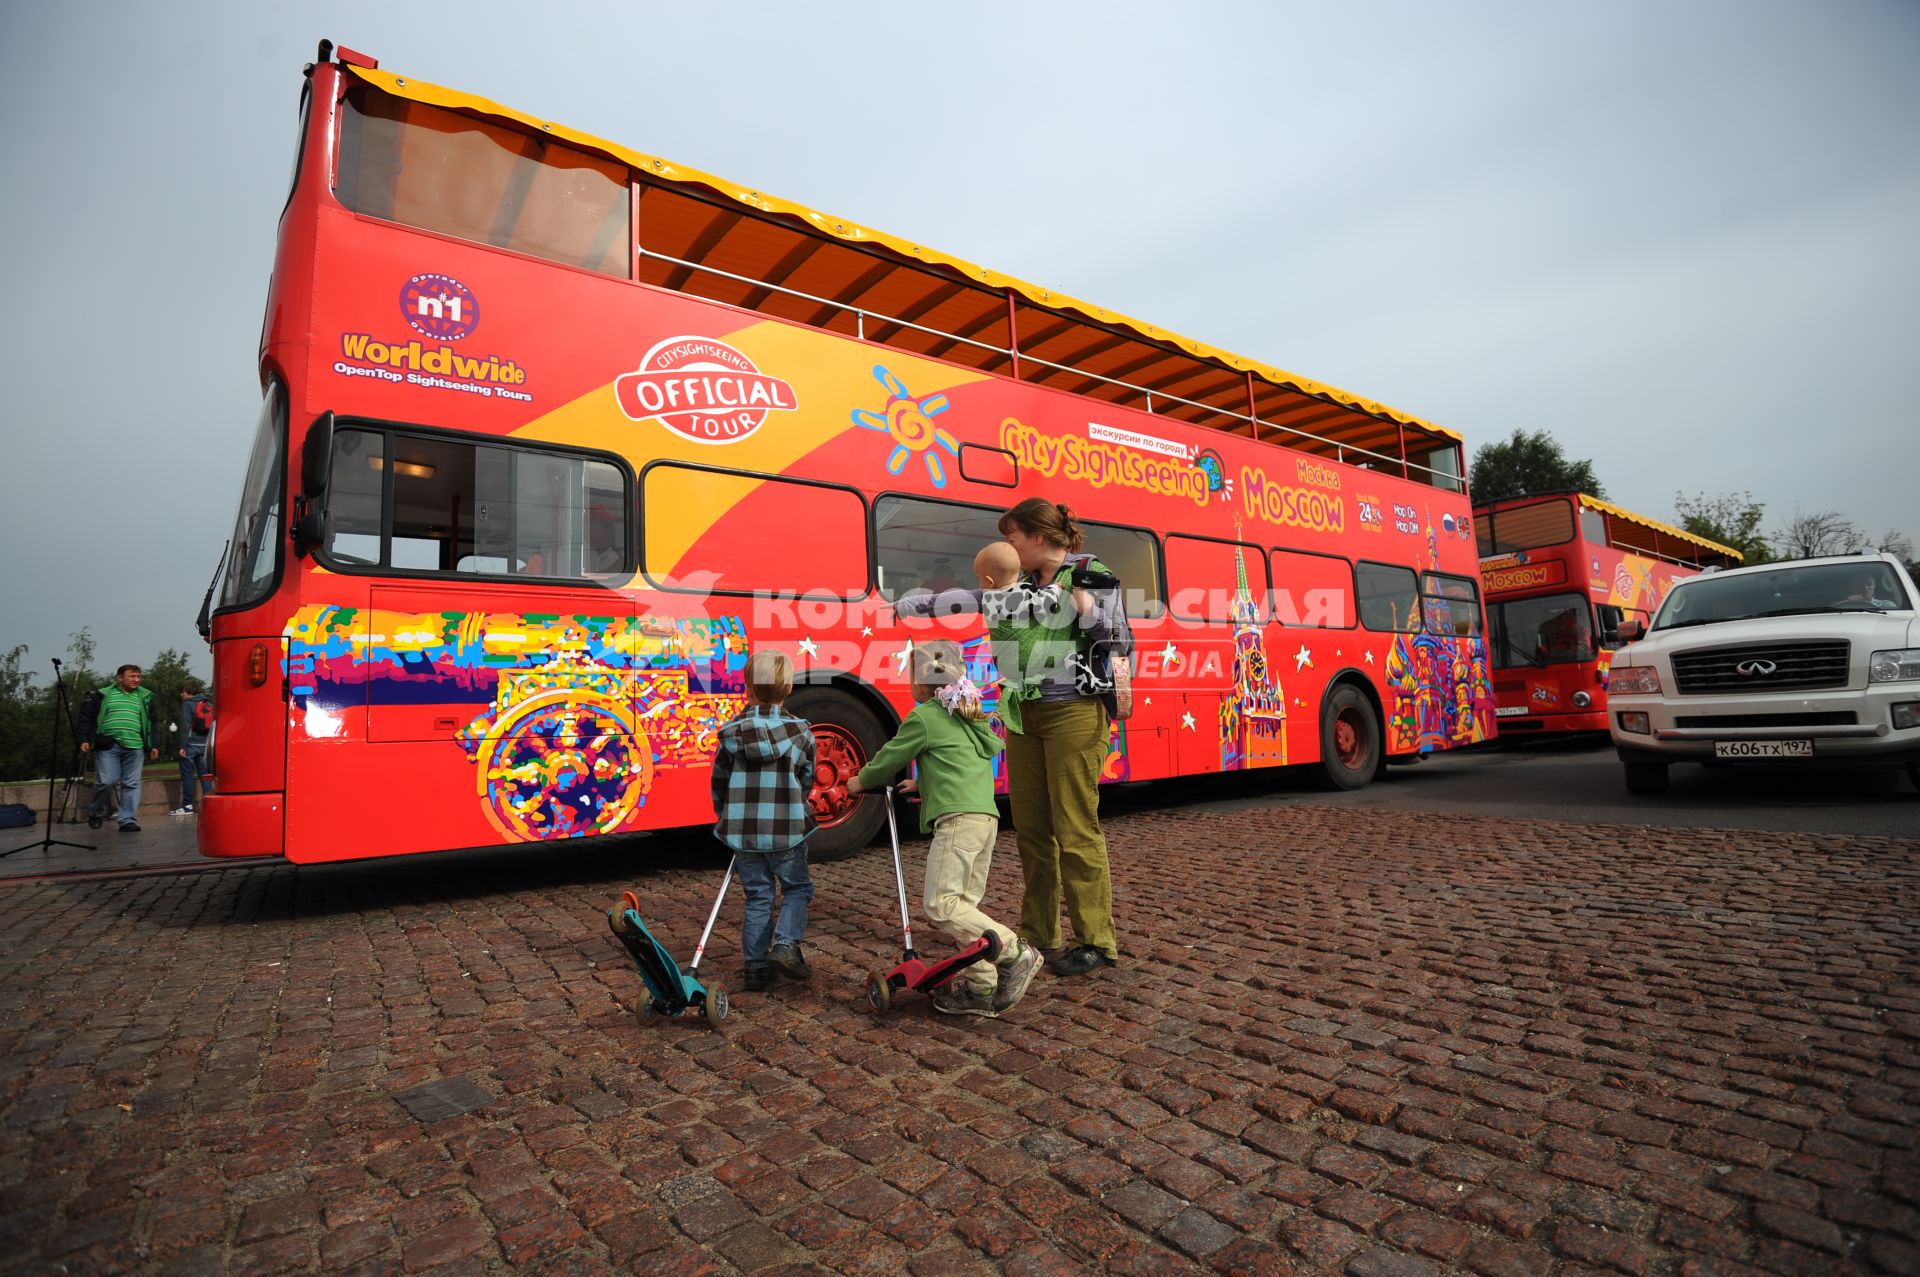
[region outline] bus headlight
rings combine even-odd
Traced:
[[[1662,689],[1658,670],[1652,666],[1626,667],[1615,666],[1609,671],[1608,688],[1610,694],[1659,694]]]
[[[1920,649],[1896,649],[1873,652],[1870,662],[1870,682],[1920,680]]]
[[[1590,707],[1592,703],[1592,697],[1588,692],[1581,690],[1574,693],[1571,699],[1574,706],[1579,709],[1585,709]]]

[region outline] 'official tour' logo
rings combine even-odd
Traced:
[[[697,443],[730,444],[750,436],[773,410],[796,411],[797,398],[791,385],[782,379],[761,373],[747,356],[716,339],[680,335],[658,343],[644,355],[636,371],[615,378],[615,394],[622,411],[632,420],[656,419],[671,430]]]
[[[414,330],[432,339],[457,342],[474,331],[479,319],[479,306],[475,295],[461,282],[444,274],[422,273],[407,279],[400,292],[399,301],[403,315]]]

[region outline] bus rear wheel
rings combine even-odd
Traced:
[[[1325,788],[1352,790],[1369,784],[1381,766],[1382,738],[1379,719],[1365,695],[1351,684],[1342,684],[1329,691],[1323,706],[1321,728],[1321,766]]]
[[[872,842],[884,819],[885,792],[848,796],[845,785],[875,755],[887,736],[875,714],[847,693],[833,688],[809,687],[796,690],[787,703],[788,711],[812,723],[816,749],[815,781],[809,800],[818,827],[808,843],[810,860],[825,862],[846,858]]]

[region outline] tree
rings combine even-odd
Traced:
[[[1681,527],[1690,533],[1712,540],[1741,552],[1745,564],[1771,563],[1776,557],[1771,545],[1760,530],[1765,505],[1753,500],[1750,491],[1709,497],[1705,492],[1690,496],[1684,493],[1676,494],[1675,505]]]
[[[1896,530],[1888,529],[1879,540],[1877,548],[1882,552],[1894,555],[1904,563],[1910,575],[1920,582],[1920,557],[1916,557],[1915,549],[1912,540],[1906,535]]]
[[[1796,559],[1855,553],[1867,547],[1867,540],[1848,517],[1836,511],[1821,511],[1805,515],[1797,510],[1795,516],[1783,524],[1775,536],[1783,558]]]
[[[1575,490],[1604,499],[1606,494],[1589,460],[1568,461],[1559,445],[1548,432],[1517,429],[1507,441],[1480,446],[1474,454],[1470,472],[1470,484],[1475,502],[1486,502],[1543,492]]]
[[[181,692],[189,671],[187,655],[173,649],[164,649],[144,671],[143,686],[151,691],[159,713],[160,736],[157,742],[163,760],[173,757],[181,746],[176,733],[168,730],[170,725],[176,725],[180,709]]]

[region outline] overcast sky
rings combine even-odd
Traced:
[[[1910,0],[1674,0],[1588,3],[932,4],[209,3],[0,5],[4,279],[5,460],[0,461],[0,650],[25,642],[39,671],[87,624],[106,668],[174,646],[209,668],[192,621],[232,522],[259,394],[255,357],[275,231],[291,161],[301,69],[323,36],[376,56],[387,69],[469,92],[882,229],[1458,429],[1473,449],[1523,428],[1548,430],[1629,509],[1672,520],[1675,491],[1752,491],[1774,523],[1798,510],[1843,510],[1873,537],[1893,529],[1920,542],[1920,420],[1920,5]]]

